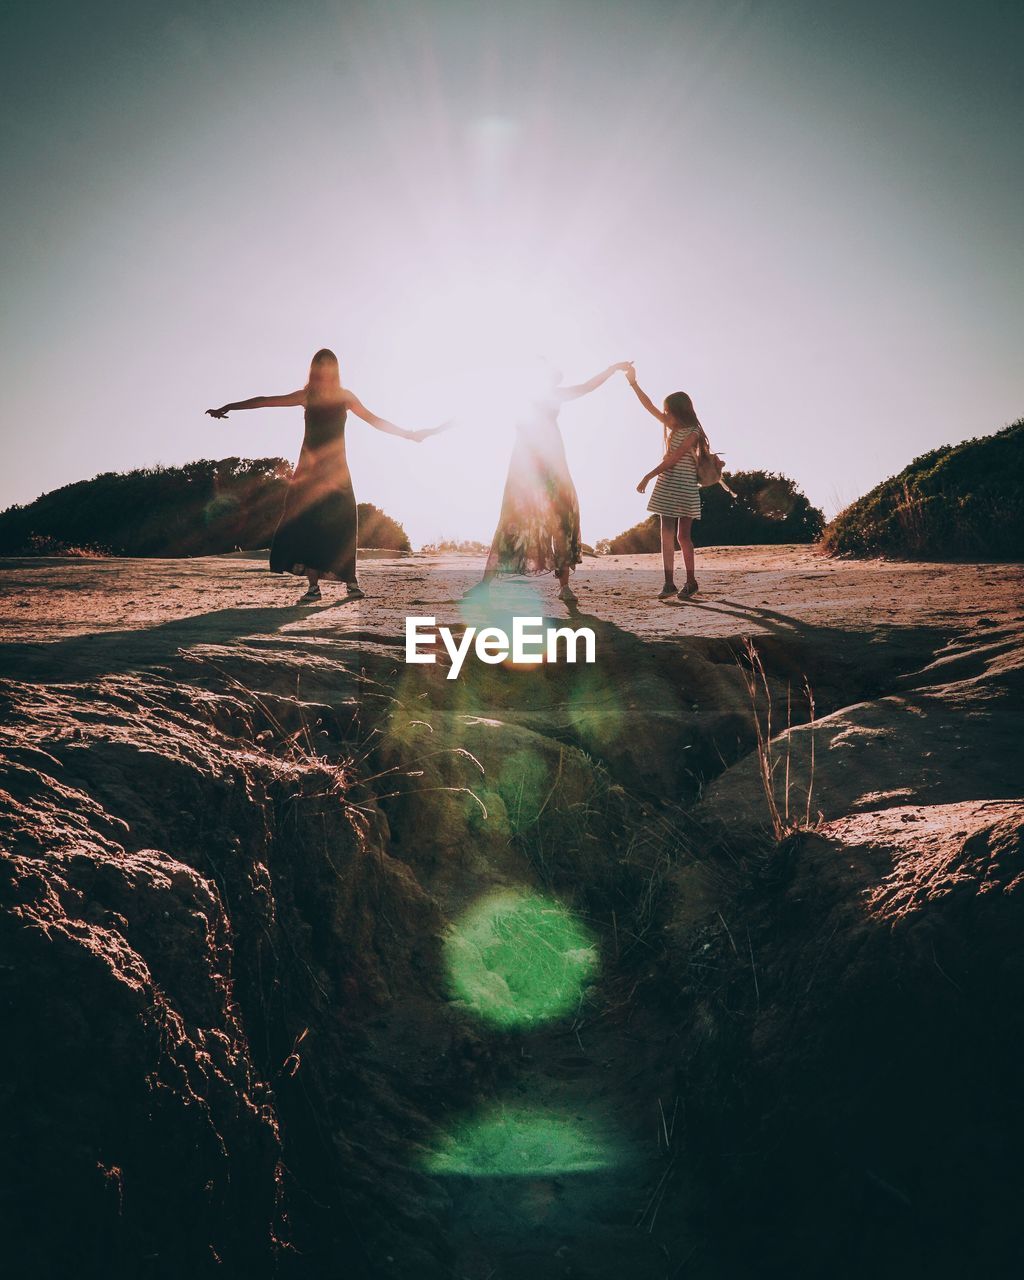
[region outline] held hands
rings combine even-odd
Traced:
[[[223,409],[207,409],[206,414],[216,419],[225,419],[229,416],[227,410]]]
[[[450,419],[434,428],[417,430],[407,433],[407,438],[414,442],[419,443],[430,437],[444,432],[450,429],[455,425],[454,420]]]
[[[632,361],[622,363],[616,367],[622,369],[626,376],[627,380],[631,386],[636,386],[637,378],[635,367]]]

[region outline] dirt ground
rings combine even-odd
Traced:
[[[575,576],[578,621],[598,634],[598,664],[521,672],[474,665],[459,682],[399,658],[407,615],[454,627],[481,619],[464,596],[483,570],[480,556],[364,556],[359,571],[366,599],[345,604],[342,586],[326,584],[322,604],[297,606],[304,582],[271,574],[259,554],[185,560],[11,559],[0,561],[0,651],[8,708],[9,828],[27,849],[24,891],[64,875],[64,846],[125,890],[114,914],[89,885],[50,918],[54,894],[40,898],[39,955],[56,927],[75,937],[102,916],[112,929],[108,963],[174,944],[190,958],[192,938],[162,904],[156,929],[135,926],[135,880],[163,859],[190,893],[226,904],[237,992],[256,1011],[278,998],[264,990],[262,891],[271,882],[291,947],[315,917],[329,958],[303,958],[293,1002],[254,1050],[217,1010],[182,1036],[183,1061],[207,1035],[235,1035],[237,1071],[273,1079],[285,1144],[302,1139],[305,1110],[291,1103],[279,1065],[314,1025],[298,1079],[320,1112],[337,1107],[337,1166],[387,1204],[388,1231],[367,1234],[372,1273],[484,1280],[733,1278],[729,1225],[706,1230],[700,1105],[712,1119],[707,1148],[718,1150],[720,1116],[763,1077],[801,1108],[803,1095],[781,1068],[770,1079],[757,1047],[777,1026],[787,1045],[813,1042],[805,1032],[784,1039],[790,986],[816,980],[828,991],[859,976],[835,940],[863,938],[865,901],[908,917],[989,860],[966,821],[1020,816],[1019,709],[1024,667],[1024,592],[1019,565],[840,562],[791,546],[700,550],[697,599],[658,603],[659,556],[587,558]],[[576,1018],[520,1039],[486,1035],[439,994],[435,940],[477,894],[547,879],[599,934],[608,970]],[[481,1103],[531,1101],[600,1129],[614,1121],[628,1158],[598,1175],[449,1179],[441,1191],[408,1183],[425,1116],[444,1130],[467,1090]],[[690,815],[730,833],[734,846],[757,848],[766,806],[737,641],[755,636],[780,710],[807,677],[819,702],[814,726],[795,703],[789,746],[779,748],[780,803],[806,805],[815,830],[806,858],[790,854],[790,877],[730,898],[734,861],[710,864],[687,844]],[[373,853],[338,876],[331,858],[355,841],[324,770],[350,767],[357,728],[370,808],[384,815],[366,838]],[[552,578],[500,587],[514,613],[567,617]],[[299,1198],[299,1239],[333,1257],[337,1223]],[[325,1204],[348,1203],[353,1187],[309,1154],[301,1173]],[[945,953],[945,934],[925,966],[969,1009],[976,995]],[[239,1217],[242,1239],[227,1274],[263,1274],[246,1260],[252,1229]],[[225,1144],[244,1164],[252,1137],[228,1121]],[[863,1130],[857,1084],[837,1142]],[[207,948],[199,976],[213,991],[225,960]],[[358,1055],[334,1042],[357,1016],[365,1043]],[[816,1244],[817,1274],[865,1274],[834,1270],[828,1242]],[[35,958],[25,988],[26,1026],[35,1027]],[[188,1009],[197,980],[189,967],[173,1000]],[[989,917],[970,915],[963,937],[989,937]],[[692,1102],[692,1151],[673,1127]],[[234,867],[239,883],[214,886],[210,868]],[[389,912],[377,911],[379,884],[369,874],[388,876]],[[879,973],[905,964],[879,942]],[[782,1161],[778,1211],[797,1175]],[[823,904],[792,924],[778,924],[805,901]],[[869,872],[846,884],[861,845]],[[70,980],[55,959],[52,990],[65,992]],[[846,1174],[827,1183],[842,1207]],[[110,1011],[108,988],[97,985],[96,1008]],[[719,1171],[726,1206],[734,1184]],[[467,788],[490,815],[481,823]],[[838,956],[827,978],[820,956]]]
[[[343,587],[327,583],[320,606],[297,608],[301,580],[270,573],[259,554],[179,560],[79,559],[0,559],[0,643],[45,643],[78,636],[119,633],[119,647],[128,642],[123,633],[160,628],[174,644],[214,643],[266,632],[403,635],[406,615],[434,616],[442,626],[459,623],[461,595],[477,580],[482,567],[480,557],[411,555],[393,559],[367,557],[359,567],[366,600],[342,604]],[[934,564],[831,560],[804,546],[712,548],[698,552],[699,596],[689,602],[659,602],[660,558],[655,555],[587,557],[573,579],[582,617],[593,616],[645,639],[767,633],[802,627],[868,631],[875,625],[959,631],[987,622],[1006,623],[1022,620],[1024,600],[1019,564]],[[529,582],[547,616],[565,616],[552,577]]]

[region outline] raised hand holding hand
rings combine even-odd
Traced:
[[[227,411],[223,409],[207,409],[206,414],[216,419],[226,419],[228,415]]]
[[[415,442],[421,442],[430,437],[444,432],[451,429],[455,424],[454,419],[449,419],[438,426],[433,428],[417,430],[409,433],[409,439]]]

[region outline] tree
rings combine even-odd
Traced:
[[[292,471],[289,462],[280,458],[247,459],[234,457],[220,460],[200,460],[177,468],[153,467],[122,473],[107,473],[48,492],[29,505],[12,507],[0,514],[0,553],[38,552],[41,547],[102,548],[113,554],[136,556],[178,556],[219,554],[239,549],[267,548],[279,520]],[[362,545],[408,551],[409,541],[402,527],[372,504],[360,504],[360,541]]]
[[[411,545],[403,526],[371,503],[359,503],[357,507],[358,521],[358,542],[361,547],[387,549],[405,552],[411,552]]]
[[[698,545],[746,545],[814,542],[821,536],[825,522],[823,513],[812,505],[793,480],[780,474],[762,471],[725,472],[725,479],[737,495],[735,499],[719,486],[702,489],[702,518],[693,525],[694,542]],[[607,550],[613,554],[634,554],[660,551],[659,519],[653,515],[607,542]]]

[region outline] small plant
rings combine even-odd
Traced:
[[[923,555],[927,549],[926,520],[924,511],[925,502],[921,495],[913,491],[904,479],[895,510],[896,518],[901,529],[907,553],[911,555]]]
[[[791,805],[792,783],[792,709],[791,686],[787,687],[784,759],[777,758],[772,728],[772,694],[762,660],[752,640],[748,638],[745,643],[744,654],[745,662],[739,662],[750,699],[756,737],[756,749],[760,776],[774,836],[777,842],[798,830],[812,828],[811,817],[815,767],[815,700],[808,680],[804,676],[803,689],[809,713],[809,767],[807,788],[802,815]],[[776,771],[784,764],[784,780],[781,801],[776,792]],[[763,720],[759,707],[761,694],[766,702]]]

